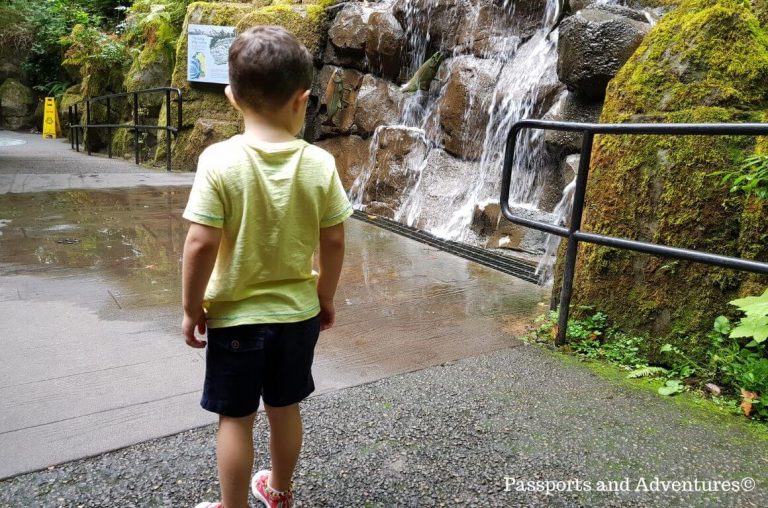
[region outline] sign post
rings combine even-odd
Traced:
[[[55,99],[51,97],[46,97],[45,101],[43,127],[43,139],[56,139],[57,137],[61,137],[61,130],[58,115],[56,108]]]

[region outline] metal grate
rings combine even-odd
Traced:
[[[360,211],[355,211],[353,217],[364,222],[377,226],[405,237],[428,245],[457,256],[535,284],[540,284],[539,279],[535,272],[535,266],[531,263],[493,252],[483,248],[457,242],[442,239],[423,231],[401,224],[390,219],[378,216],[372,216]]]

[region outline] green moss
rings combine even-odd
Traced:
[[[744,441],[755,439],[768,442],[768,426],[764,424],[753,422],[742,417],[736,417],[726,409],[710,400],[689,392],[685,392],[672,397],[665,397],[668,401],[680,407],[689,417],[688,422],[692,425],[698,425],[703,421],[710,425],[714,419],[722,427],[734,429],[734,436],[745,434]],[[570,367],[587,368],[601,378],[631,390],[637,390],[659,396],[657,389],[665,384],[662,380],[654,378],[647,378],[631,379],[627,378],[627,371],[611,364],[597,361],[584,361],[573,355],[559,352],[550,352],[551,355]]]
[[[714,172],[736,165],[742,156],[755,150],[754,138],[721,136],[598,136],[595,143],[583,229],[602,234],[739,257],[767,260],[765,206],[729,192]],[[745,3],[735,0],[687,0],[660,22],[609,86],[601,122],[734,123],[762,121],[768,90],[768,38]],[[576,273],[574,303],[604,311],[626,331],[648,335],[647,351],[652,360],[659,361],[658,346],[669,341],[697,357],[703,356],[704,343],[696,339],[709,330],[715,317],[727,311],[727,302],[743,293],[768,285],[768,277],[584,244],[581,250]]]
[[[768,38],[761,28],[757,18],[744,2],[737,0],[687,0],[661,20],[646,38],[630,60],[609,86],[608,94],[614,97],[614,101],[607,101],[604,114],[611,116],[622,113],[648,113],[656,111],[676,111],[690,107],[703,106],[749,107],[758,108],[765,106],[768,95]]]
[[[319,55],[325,43],[326,22],[327,18],[324,4],[312,4],[310,5],[273,5],[256,10],[244,17],[238,25],[238,30],[241,31],[255,25],[278,25],[284,27],[294,35],[315,55]]]

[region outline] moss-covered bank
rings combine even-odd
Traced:
[[[596,138],[583,229],[598,233],[768,261],[766,236],[768,221],[765,205],[728,192],[714,172],[734,166],[743,155],[755,152],[755,140],[743,137],[634,137],[617,136]],[[662,19],[609,86],[601,122],[738,122],[761,121],[768,102],[768,37],[749,2],[737,0],[687,0]],[[703,265],[660,258],[584,244],[578,260],[574,303],[603,310],[627,330],[650,333],[648,351],[653,359],[661,343],[671,342],[696,355],[704,345],[696,335],[709,329],[715,316],[726,311],[729,299],[768,286],[768,278]]]

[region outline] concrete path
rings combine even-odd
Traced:
[[[88,189],[126,187],[133,187],[138,185],[155,186],[190,185],[194,177],[194,173],[170,173],[138,166],[129,161],[115,158],[111,159],[98,155],[88,156],[84,153],[71,150],[69,142],[62,139],[55,140],[43,139],[42,135],[0,131],[0,194],[48,191],[59,189]]]
[[[188,188],[145,187],[94,191],[75,190],[0,195],[0,311],[5,317],[0,347],[0,478],[174,433],[215,421],[198,406],[204,371],[204,353],[187,347],[180,336],[180,257],[186,226],[180,215],[187,198]],[[538,313],[545,290],[355,220],[348,223],[347,266],[338,291],[339,324],[323,336],[317,351],[315,369],[319,394],[517,344],[514,326],[521,326]]]

